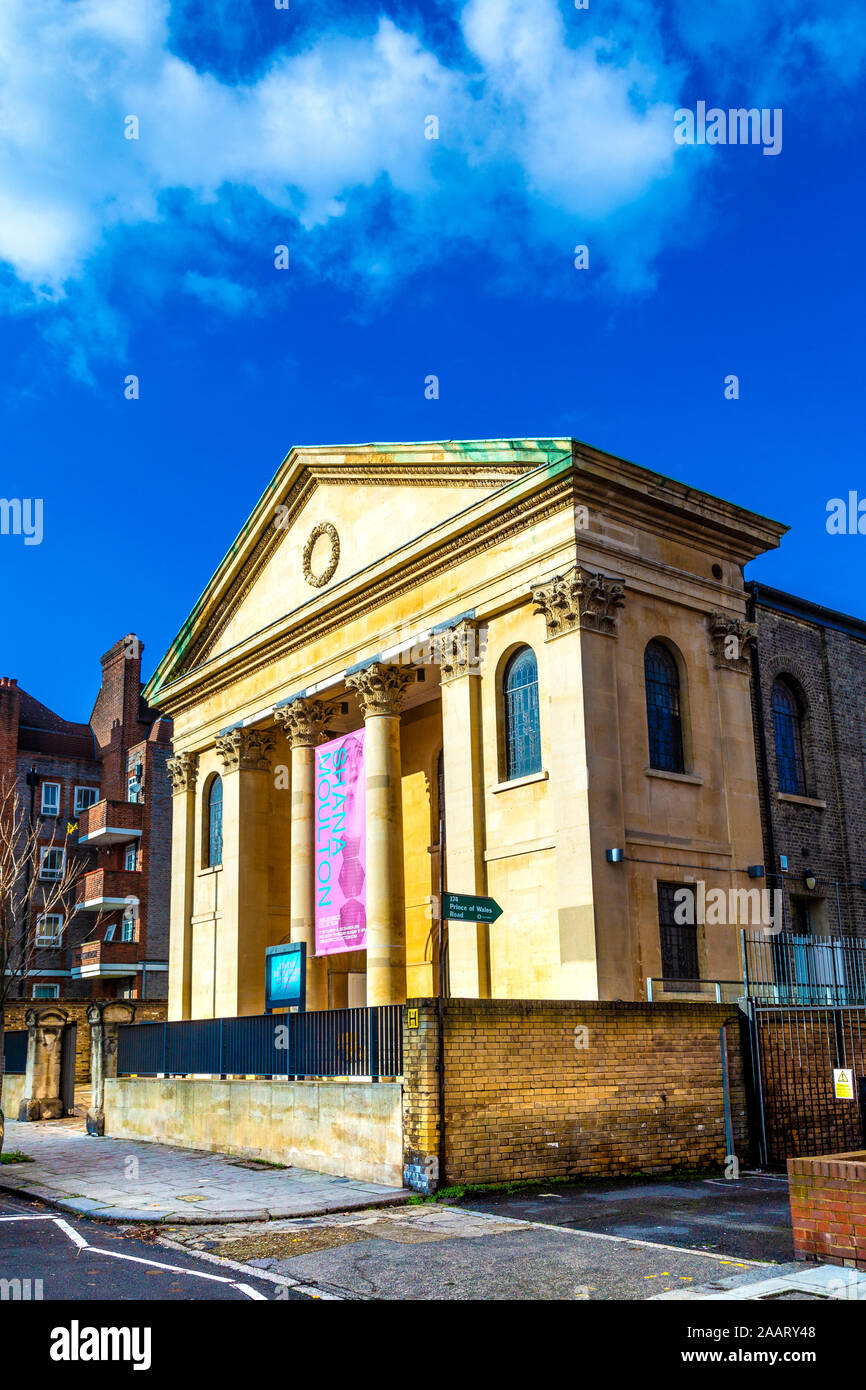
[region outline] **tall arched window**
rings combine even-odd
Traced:
[[[679,674],[676,662],[670,651],[661,642],[651,641],[645,651],[645,685],[649,742],[649,760],[651,768],[680,773],[684,771],[683,740]]]
[[[797,795],[806,795],[806,786],[802,731],[802,713],[800,701],[790,683],[783,678],[778,678],[773,685],[771,695],[771,704],[773,715],[779,792]]]
[[[219,776],[215,776],[209,786],[207,812],[208,816],[207,867],[213,867],[222,865],[223,831],[223,790],[222,781]]]
[[[505,777],[508,781],[542,771],[540,737],[537,660],[531,648],[523,646],[511,656],[505,668],[503,679]]]

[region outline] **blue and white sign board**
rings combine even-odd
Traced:
[[[305,1009],[306,971],[305,945],[302,941],[266,948],[266,1012],[269,1013],[276,1009],[290,1008]]]

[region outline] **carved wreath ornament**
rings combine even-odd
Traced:
[[[323,588],[333,576],[338,566],[340,555],[340,540],[336,528],[329,522],[320,522],[312,529],[303,551],[302,564],[304,578],[312,587]],[[316,542],[323,536],[328,536],[330,543],[330,555],[325,568],[319,575],[313,572],[311,561]]]

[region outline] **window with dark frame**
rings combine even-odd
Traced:
[[[654,641],[648,644],[645,653],[645,687],[649,744],[649,764],[652,769],[681,773],[685,771],[684,760],[679,671],[673,656],[662,643]]]
[[[216,775],[211,782],[208,794],[208,834],[207,867],[217,867],[222,865],[223,833],[223,790],[222,779]]]
[[[791,685],[782,678],[774,680],[771,695],[771,704],[773,717],[778,785],[780,792],[793,795],[806,795],[806,786],[802,731],[802,713],[799,700]]]
[[[657,888],[662,970],[662,977],[667,982],[685,981],[690,982],[700,980],[700,972],[696,925],[676,919],[686,915],[683,894],[684,890],[692,894],[692,911],[689,915],[694,919],[694,887],[688,884],[669,882],[659,882]]]
[[[505,780],[512,780],[534,774],[542,771],[537,660],[531,647],[523,647],[513,654],[506,666],[503,678],[505,773]]]

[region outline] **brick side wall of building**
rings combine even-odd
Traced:
[[[445,1184],[551,1177],[610,1175],[723,1165],[727,1155],[720,1030],[725,1027],[735,1154],[745,1162],[749,1143],[738,1009],[725,1005],[465,1000],[445,1001]],[[418,1028],[404,1026],[404,1129],[406,1181],[424,1190],[424,1174],[436,1173],[439,1140],[436,1001],[412,999],[406,1009],[418,1008]]]
[[[769,881],[770,887],[784,886],[786,923],[790,923],[792,895],[818,903],[818,928],[837,931],[839,915],[843,932],[866,934],[866,892],[859,886],[866,878],[866,640],[758,604],[758,644],[770,787],[769,806],[762,786],[761,799],[766,828],[767,815],[772,815],[776,853],[789,855],[789,874]],[[791,679],[804,700],[803,738],[807,796],[826,803],[826,809],[780,799],[771,700],[773,682],[781,676]],[[811,895],[802,882],[806,868],[812,869],[820,882]],[[839,887],[839,914],[836,905],[836,883]],[[778,867],[767,863],[769,873]]]
[[[150,742],[145,746],[147,750],[146,796],[145,809],[146,867],[144,872],[147,907],[146,926],[146,952],[148,960],[167,963],[169,952],[170,894],[172,825],[171,786],[167,773],[167,761],[172,751],[170,746]],[[145,989],[146,997],[167,998],[168,973],[149,973]]]
[[[832,1155],[819,1158],[796,1158],[788,1160],[791,1211],[796,1259],[815,1260],[866,1270],[866,1151]]]

